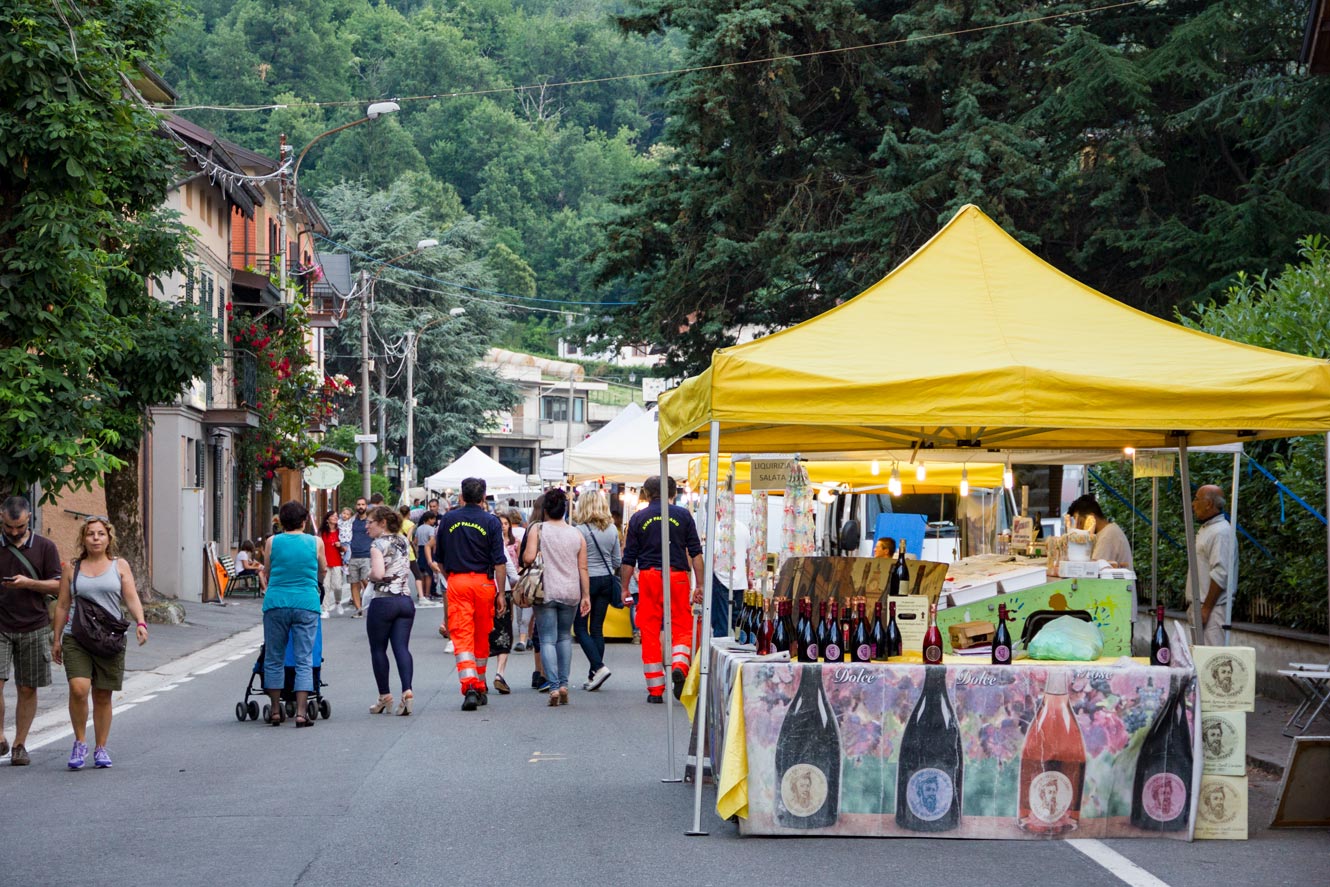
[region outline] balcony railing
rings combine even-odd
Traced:
[[[481,436],[491,438],[520,438],[536,440],[542,438],[542,422],[537,419],[522,417],[514,417],[505,419],[482,429],[478,432]]]
[[[222,362],[212,368],[213,378],[208,390],[207,405],[208,409],[231,409],[252,408],[258,401],[257,368],[256,359],[252,353],[235,349],[224,349]]]

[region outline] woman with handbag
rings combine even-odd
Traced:
[[[585,537],[565,521],[568,508],[567,494],[557,487],[544,493],[544,522],[530,527],[523,543],[522,562],[524,566],[532,564],[539,556],[543,562],[543,601],[535,605],[535,617],[540,637],[542,658],[551,706],[568,704],[568,676],[571,665],[572,647],[571,628],[576,614],[586,615],[590,610],[589,583]]]
[[[387,650],[391,643],[403,691],[395,714],[408,717],[413,711],[413,683],[414,661],[408,644],[415,617],[414,582],[410,571],[409,544],[403,534],[400,514],[381,504],[369,508],[367,531],[371,539],[371,547],[366,626],[373,671],[379,694],[378,701],[368,709],[372,715],[392,711],[393,700],[389,683],[390,667]]]
[[[589,680],[583,684],[583,690],[596,691],[612,674],[604,662],[605,643],[603,627],[608,607],[623,607],[620,581],[621,552],[619,535],[612,520],[607,497],[603,491],[595,490],[583,494],[579,499],[576,511],[577,528],[584,538],[587,549],[590,607],[589,613],[577,617],[574,622],[574,635],[589,661]]]
[[[135,619],[135,633],[139,646],[147,642],[148,630],[129,563],[116,557],[115,528],[105,517],[92,516],[84,521],[73,565],[64,565],[53,626],[52,661],[64,665],[69,685],[68,707],[75,739],[67,767],[77,771],[85,766],[87,755],[86,732],[89,692],[92,696],[94,731],[94,767],[110,768],[113,764],[106,746],[112,719],[112,695],[123,687],[127,624],[121,617],[122,607]]]

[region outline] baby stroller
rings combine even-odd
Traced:
[[[247,719],[267,721],[271,714],[271,705],[266,701],[268,697],[262,685],[263,675],[264,647],[261,646],[250,675],[243,701],[236,703],[235,712],[237,720],[243,722]],[[327,685],[321,681],[322,647],[322,619],[317,624],[312,656],[314,691],[307,696],[305,716],[312,721],[318,718],[329,719],[331,715],[331,703],[322,695],[322,687]],[[295,716],[295,701],[294,680],[295,670],[293,638],[288,637],[285,655],[284,683],[280,695],[287,717]],[[265,701],[261,708],[257,697],[262,697]],[[255,688],[256,678],[261,686]]]

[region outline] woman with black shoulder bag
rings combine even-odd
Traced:
[[[135,621],[135,635],[140,646],[148,640],[148,629],[129,563],[116,556],[115,529],[106,517],[92,516],[84,521],[74,563],[63,568],[54,624],[55,630],[51,652],[53,662],[64,665],[69,685],[69,711],[75,739],[67,767],[76,771],[84,768],[87,759],[86,726],[90,691],[92,699],[95,742],[93,756],[95,768],[110,768],[113,764],[106,746],[112,719],[112,694],[122,688],[125,663],[126,636],[129,625],[120,615],[126,609]]]

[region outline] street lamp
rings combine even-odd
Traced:
[[[377,280],[384,270],[394,263],[438,245],[438,239],[419,239],[416,248],[382,263],[361,293],[360,315],[361,327],[361,415],[362,424],[360,449],[362,481],[362,496],[367,499],[371,496],[371,479],[370,470],[372,461],[369,457],[370,415],[370,368],[369,345],[369,305]]]
[[[420,339],[429,328],[441,322],[459,317],[465,314],[465,308],[455,306],[448,313],[434,318],[416,330],[409,332],[406,352],[407,366],[406,437],[406,480],[403,485],[408,491],[415,479],[414,446],[414,373],[417,356],[417,346]]]
[[[293,203],[298,191],[298,176],[300,167],[312,146],[326,137],[356,126],[376,120],[380,117],[400,110],[400,106],[394,101],[383,101],[370,104],[364,117],[328,130],[318,135],[308,143],[298,156],[292,172],[292,183]],[[283,239],[283,258],[279,270],[280,286],[284,300],[287,284],[287,268],[290,257],[284,254],[289,248],[289,239],[287,228],[286,193],[284,188],[279,188],[280,198],[280,226]],[[288,150],[283,143],[283,155]],[[284,161],[286,157],[280,157],[279,164]]]

